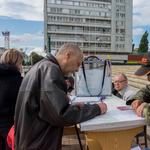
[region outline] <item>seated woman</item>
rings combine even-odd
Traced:
[[[12,49],[7,49],[3,54],[1,58],[0,69],[0,150],[11,150],[11,148],[9,148],[6,141],[7,135],[11,127],[13,126],[14,122],[14,118],[15,106],[18,93],[23,77],[21,77],[21,73],[22,63],[24,60],[23,56],[18,50]]]

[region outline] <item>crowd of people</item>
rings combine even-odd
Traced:
[[[81,50],[77,45],[70,43],[63,45],[55,56],[49,53],[44,59],[34,65],[23,79],[20,72],[22,67],[22,63],[24,59],[22,55],[18,50],[12,49],[7,50],[2,56],[0,66],[0,121],[1,119],[0,128],[0,150],[10,150],[6,139],[9,131],[14,124],[14,135],[15,143],[11,146],[16,150],[26,150],[30,149],[43,150],[47,149],[60,150],[61,148],[61,143],[64,127],[74,125],[93,118],[98,115],[102,115],[107,112],[107,107],[106,103],[88,104],[81,102],[74,103],[73,105],[69,103],[68,95],[71,95],[72,90],[74,90],[74,77],[71,75],[79,71],[79,68],[83,60],[83,54]],[[114,79],[114,88],[111,93],[125,101],[127,105],[131,105],[133,109],[139,117],[144,116],[149,126],[150,124],[150,85],[148,85],[137,92],[132,89],[128,84],[128,80],[125,74],[119,72]],[[143,56],[141,68],[134,74],[139,77],[148,75],[147,76],[148,81],[150,81],[150,52],[148,52]]]

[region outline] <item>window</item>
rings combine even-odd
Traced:
[[[116,0],[116,2],[119,2],[119,0]]]
[[[69,21],[73,22],[74,20],[74,18],[69,18]]]
[[[90,27],[90,31],[95,31],[95,27]]]
[[[108,12],[107,11],[106,16],[110,17],[108,16],[111,16],[111,14],[112,13]]]
[[[124,48],[124,44],[120,44],[119,46],[120,48]]]
[[[125,41],[125,37],[120,37],[120,41]]]
[[[59,21],[62,21],[62,17],[57,17],[58,22]]]
[[[56,0],[56,4],[62,4],[61,0]]]
[[[91,7],[91,3],[86,3],[86,6]]]
[[[90,11],[91,15],[97,15],[97,11],[91,11],[91,13]]]
[[[100,16],[105,16],[105,12],[100,12]]]
[[[119,13],[116,13],[116,18],[120,17],[119,16]]]
[[[118,48],[120,46],[117,44],[116,43],[115,48]]]
[[[125,34],[125,29],[120,29],[120,33]]]
[[[116,26],[119,26],[119,21],[116,21]]]
[[[119,33],[119,29],[116,29],[116,33]]]
[[[74,3],[70,1],[69,0],[69,5],[73,5]]]
[[[79,6],[80,4],[80,2],[74,2],[74,5]]]
[[[125,23],[126,22],[121,21],[120,24],[121,25],[123,25],[124,27]]]
[[[80,10],[74,10],[75,14],[80,14]]]
[[[101,4],[98,5],[100,6],[98,7],[103,8],[103,5]]]
[[[51,0],[51,3],[55,3],[55,0]]]
[[[98,7],[98,4],[93,3],[92,6],[93,7]]]
[[[56,30],[56,26],[51,26],[52,31],[53,30]]]
[[[120,0],[120,2],[125,2],[125,0]]]
[[[89,15],[89,11],[85,10],[83,12],[84,15]]]
[[[108,6],[109,5],[105,4],[105,8],[108,8]]]
[[[116,10],[119,10],[119,5],[116,5]]]
[[[116,41],[118,41],[119,37],[117,35],[116,37]]]
[[[125,10],[125,6],[120,6],[120,10]]]
[[[125,18],[125,14],[121,13],[120,12],[120,17]]]

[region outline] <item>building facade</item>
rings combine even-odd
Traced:
[[[133,0],[44,0],[44,41],[45,51],[49,52],[49,45],[51,48],[51,50],[58,50],[62,45],[69,42],[77,44],[85,54],[117,54],[115,53],[122,54],[127,54],[132,51],[132,12]]]

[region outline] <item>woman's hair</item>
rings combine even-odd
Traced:
[[[18,50],[14,49],[10,49],[6,50],[3,54],[1,58],[1,63],[9,64],[10,65],[15,68],[19,71],[20,71],[19,65],[21,64],[19,63],[23,63],[24,59],[23,55]]]

